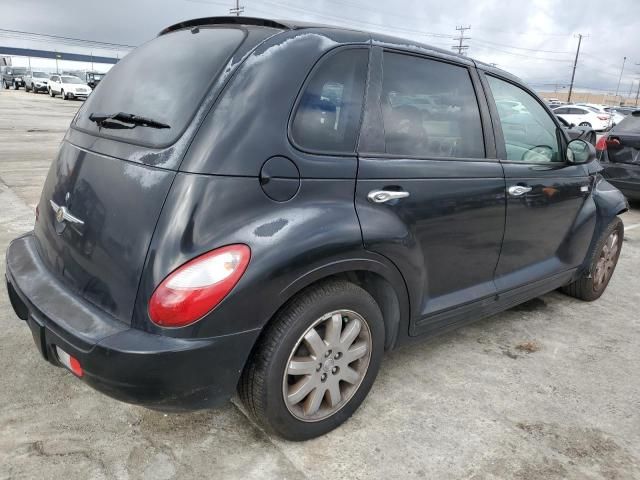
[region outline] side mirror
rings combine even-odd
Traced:
[[[568,143],[566,154],[566,157],[569,162],[575,164],[583,164],[588,163],[596,159],[596,151],[593,145],[581,139],[575,139]]]
[[[569,128],[574,128],[577,126],[573,123],[570,123]]]

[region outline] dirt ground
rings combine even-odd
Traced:
[[[373,390],[358,412],[342,427],[319,439],[295,444],[267,436],[247,419],[236,401],[218,410],[176,415],[168,415],[117,402],[89,388],[66,371],[47,364],[39,356],[27,327],[11,310],[3,284],[0,291],[0,479],[236,479],[479,479],[640,479],[640,251],[640,208],[623,215],[627,231],[618,268],[605,295],[595,303],[584,303],[555,292],[427,343],[401,349],[387,355]],[[0,103],[0,262],[10,239],[32,228],[34,211],[48,167],[70,121],[81,103],[18,91],[1,91]]]

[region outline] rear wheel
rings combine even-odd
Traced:
[[[621,250],[624,233],[624,228],[623,223],[617,216],[609,225],[600,238],[592,255],[589,268],[582,276],[572,283],[562,288],[563,292],[576,298],[587,301],[592,301],[598,299],[605,290],[614,272]]]
[[[580,126],[585,127],[591,127],[591,124],[588,122],[582,122],[578,125]]]
[[[337,427],[352,415],[365,398],[375,379],[384,349],[384,327],[381,312],[374,299],[364,290],[355,284],[341,280],[332,280],[307,288],[285,307],[268,325],[244,371],[239,386],[240,395],[247,409],[265,429],[290,440],[304,440],[321,435]]]
[[[61,97],[63,100],[67,100],[68,98],[65,92],[63,91],[65,90],[61,90]]]

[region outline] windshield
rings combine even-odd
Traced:
[[[197,30],[182,30],[162,35],[139,47],[119,61],[101,81],[100,86],[88,99],[79,114],[75,127],[97,135],[115,137],[131,143],[156,147],[163,147],[174,143],[188,125],[216,77],[245,36],[245,30],[231,27],[201,27]],[[90,114],[114,114],[122,112],[150,119],[171,126],[165,129],[142,128],[100,130],[98,125],[89,119]]]
[[[18,75],[27,73],[26,72],[26,68],[22,68],[18,67],[17,68],[13,68],[12,71],[13,75]]]
[[[37,78],[48,78],[48,76],[46,73],[42,72],[32,72],[32,77]]]
[[[61,79],[62,83],[71,84],[84,84],[84,82],[80,79],[76,77],[64,76],[62,76]]]

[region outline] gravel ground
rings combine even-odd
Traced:
[[[640,302],[640,210],[636,208],[622,217],[628,227],[618,268],[605,295],[595,303],[584,303],[554,292],[501,314],[423,344],[400,349],[387,355],[373,391],[354,417],[341,428],[321,438],[298,444],[268,437],[247,419],[236,401],[218,410],[176,415],[168,415],[120,403],[90,389],[71,375],[40,360],[27,326],[12,313],[3,285],[0,299],[0,479],[168,479],[203,478],[282,479],[371,478],[498,479],[640,479],[640,318],[636,310]],[[28,93],[2,90],[0,100],[0,261],[10,240],[33,226],[33,213],[47,169],[68,124],[81,103]]]

